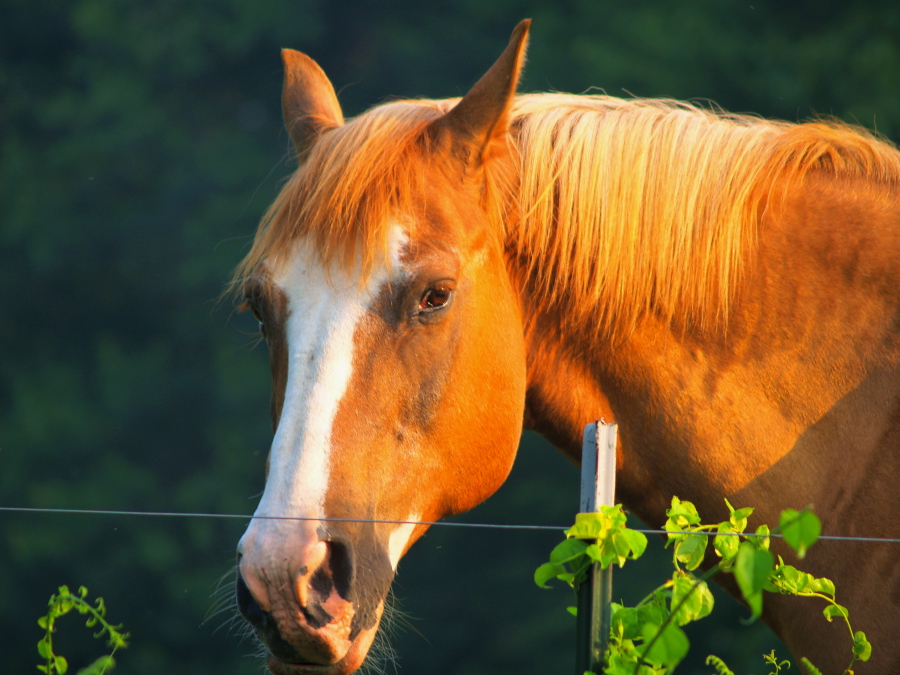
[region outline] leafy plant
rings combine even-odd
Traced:
[[[632,607],[611,602],[611,626],[604,673],[608,675],[669,675],[689,651],[689,642],[681,626],[709,615],[715,602],[706,581],[719,571],[733,574],[754,620],[762,614],[764,591],[818,598],[827,602],[823,614],[828,621],[839,619],[845,623],[852,639],[852,655],[847,671],[858,661],[867,661],[871,655],[871,645],[862,631],[853,632],[846,608],[836,602],[834,584],[828,579],[815,577],[775,558],[769,549],[771,534],[780,534],[801,560],[822,531],[820,521],[809,509],[783,511],[777,528],[770,532],[768,525],[761,525],[751,534],[745,532],[753,508],[734,509],[728,500],[729,520],[704,526],[694,504],[673,496],[665,525],[668,546],[673,548],[674,575]],[[535,571],[535,583],[544,589],[552,578],[562,580],[576,590],[595,562],[604,568],[613,563],[623,566],[627,559],[637,559],[645,551],[647,540],[642,533],[626,528],[626,517],[621,505],[600,507],[599,513],[578,513],[574,526],[566,532],[567,538],[552,550],[549,561]],[[706,556],[710,538],[719,562],[698,577],[695,573]],[[724,661],[714,655],[706,661],[722,675],[731,673]],[[778,660],[773,653],[764,657],[776,674],[790,662]],[[811,673],[819,672],[805,657],[802,665]]]
[[[765,662],[775,669],[768,675],[778,675],[783,667],[790,668],[790,662],[786,660],[779,660],[776,656],[773,649],[769,654],[763,656]]]
[[[102,675],[115,667],[113,655],[119,648],[127,648],[130,635],[121,631],[122,625],[111,625],[106,619],[106,608],[103,598],[98,597],[92,606],[87,599],[88,589],[83,586],[79,587],[77,594],[71,593],[68,587],[64,585],[59,587],[59,593],[50,596],[48,613],[38,619],[38,625],[45,630],[45,635],[37,644],[37,650],[46,663],[37,666],[38,670],[49,675],[64,675],[68,669],[68,661],[62,656],[54,653],[52,639],[55,632],[57,619],[74,610],[83,615],[87,615],[86,626],[91,627],[99,626],[99,630],[94,634],[94,638],[101,638],[105,633],[108,637],[107,644],[113,649],[111,654],[102,656],[85,668],[79,670],[77,675]]]

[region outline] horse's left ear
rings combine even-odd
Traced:
[[[329,129],[342,125],[344,120],[338,100],[331,82],[316,62],[308,56],[294,50],[285,49],[281,51],[284,68],[284,79],[282,95],[282,108],[285,125],[296,149],[298,156],[302,157],[313,144],[320,134]]]
[[[434,124],[433,130],[440,139],[448,141],[453,150],[465,163],[467,169],[480,165],[484,160],[488,149],[494,141],[503,141],[508,129],[508,119],[522,65],[531,21],[527,19],[519,23],[513,32],[508,46],[494,64],[459,102],[456,106]]]

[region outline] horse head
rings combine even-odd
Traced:
[[[361,665],[375,636],[398,561],[434,520],[472,508],[492,494],[509,474],[522,428],[526,381],[521,302],[507,273],[501,222],[513,159],[507,140],[508,117],[521,64],[529,22],[522,22],[499,60],[458,104],[394,103],[345,122],[331,83],[316,63],[298,52],[284,51],[283,113],[300,165],[271,210],[241,271],[242,291],[268,345],[273,382],[272,409],[274,436],[267,463],[266,485],[257,510],[238,546],[237,606],[267,648],[269,669],[278,674],[350,673]]]

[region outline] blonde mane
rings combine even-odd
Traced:
[[[740,281],[741,269],[753,251],[762,209],[775,209],[784,192],[813,170],[900,185],[900,152],[868,131],[837,122],[787,123],[713,111],[676,101],[556,94],[519,95],[512,112],[511,139],[519,160],[518,193],[510,198],[487,191],[497,203],[484,204],[488,214],[504,214],[505,237],[512,256],[524,264],[523,275],[550,304],[563,297],[568,305],[590,306],[598,330],[626,330],[648,311],[708,328],[724,320]],[[300,238],[310,236],[325,263],[354,267],[362,258],[364,275],[385,246],[388,220],[402,213],[414,224],[412,196],[436,187],[422,184],[420,166],[428,151],[427,125],[456,104],[456,100],[396,102],[377,107],[322,136],[263,218],[252,249],[236,271],[235,282],[249,276],[263,260],[282,261]]]
[[[233,274],[232,286],[237,288],[265,262],[269,271],[274,272],[293,255],[297,241],[309,238],[322,261],[329,265],[336,264],[349,271],[361,263],[364,281],[387,244],[387,226],[391,218],[413,215],[413,197],[427,189],[419,169],[428,125],[452,107],[451,101],[399,101],[374,108],[364,114],[322,134],[284,186],[263,217],[251,249]],[[410,217],[410,230],[415,221]]]
[[[900,154],[865,131],[835,122],[793,124],[707,110],[678,101],[622,99],[606,96],[539,95],[520,98],[514,122],[521,161],[518,222],[512,224],[509,233],[528,261],[529,275],[547,298],[566,297],[569,303],[589,306],[600,329],[628,331],[642,314],[654,310],[670,322],[676,315],[684,322],[707,328],[724,320],[739,282],[742,267],[754,249],[761,208],[775,209],[784,192],[814,169],[893,182],[900,180]]]

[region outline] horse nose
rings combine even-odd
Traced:
[[[255,520],[240,541],[238,547],[238,569],[250,593],[262,610],[271,612],[273,603],[284,604],[285,589],[293,589],[295,600],[306,607],[309,583],[315,575],[318,586],[322,583],[322,574],[328,574],[329,542],[322,540],[313,523],[308,522],[297,528],[286,529],[268,527],[268,522],[260,526]],[[318,571],[325,565],[325,572]]]
[[[271,653],[282,660],[292,663],[332,664],[343,658],[352,643],[351,628],[355,609],[350,597],[353,585],[353,565],[351,547],[342,541],[317,541],[303,544],[290,552],[283,550],[276,556],[268,555],[261,558],[240,554],[236,587],[238,611],[251,625]],[[280,626],[276,616],[282,621],[287,617],[294,617],[293,621]]]

